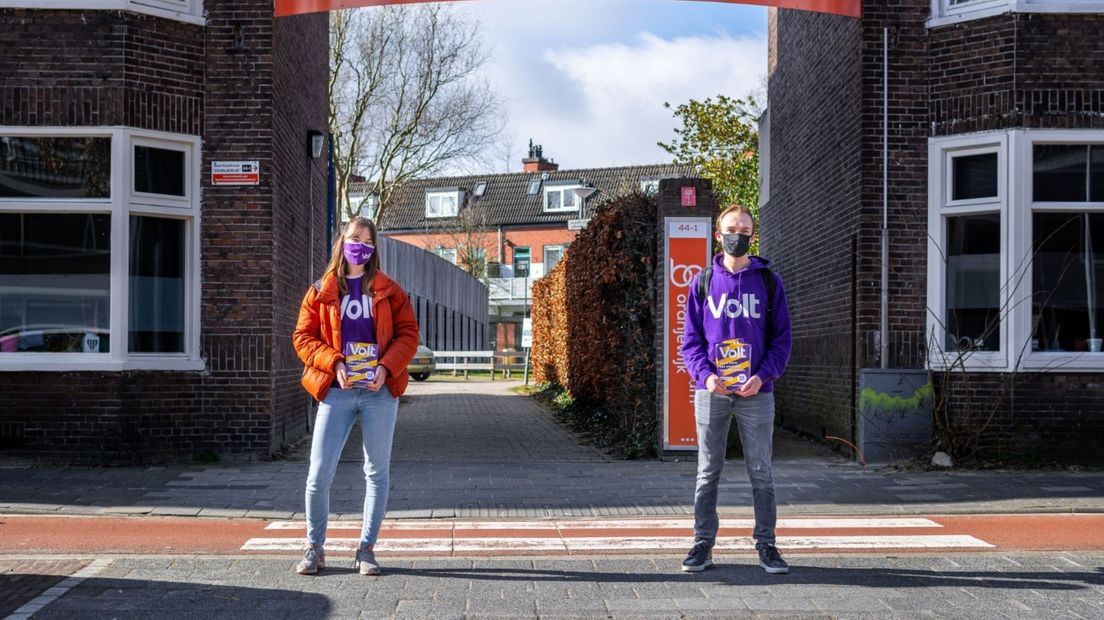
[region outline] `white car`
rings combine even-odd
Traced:
[[[411,377],[416,381],[426,381],[435,370],[436,366],[435,356],[431,349],[421,344],[419,344],[416,354],[409,364],[407,369]]]

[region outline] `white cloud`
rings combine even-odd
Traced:
[[[516,91],[510,118],[511,129],[522,137],[531,136],[545,147],[545,152],[567,168],[652,163],[670,159],[655,143],[673,139],[676,120],[663,103],[679,104],[692,98],[699,99],[723,94],[740,98],[758,87],[766,70],[766,37],[695,36],[666,39],[644,32],[631,42],[546,50],[541,56],[554,79],[546,80],[560,89],[558,96],[550,96],[545,88]]]
[[[498,171],[518,171],[529,138],[544,146],[544,152],[566,168],[575,168],[662,162],[671,159],[655,142],[673,140],[676,121],[662,103],[676,104],[723,94],[739,98],[758,88],[766,69],[766,12],[762,7],[667,0],[563,0],[532,2],[525,0],[484,0],[454,3],[453,7],[480,21],[491,56],[483,71],[507,102],[508,120],[507,135],[513,136],[509,164],[497,163]]]

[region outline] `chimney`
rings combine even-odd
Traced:
[[[557,164],[550,160],[546,160],[543,156],[543,150],[541,145],[534,145],[531,138],[529,144],[529,153],[527,158],[523,159],[523,172],[530,172],[555,171],[560,168]]]

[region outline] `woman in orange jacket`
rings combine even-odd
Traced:
[[[353,563],[362,575],[376,575],[381,570],[374,556],[374,547],[385,512],[389,487],[389,466],[399,398],[410,380],[406,368],[416,352],[419,339],[418,325],[409,299],[403,290],[379,269],[380,259],[375,251],[376,229],[370,220],[358,217],[350,221],[334,245],[331,259],[324,276],[306,291],[292,339],[298,356],[305,364],[301,383],[319,403],[312,441],[309,472],[306,485],[307,549],[296,569],[299,574],[313,574],[325,566],[324,546],[329,512],[329,492],[338,461],[355,420],[361,421],[366,487],[360,544]]]

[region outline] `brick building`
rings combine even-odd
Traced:
[[[326,261],[325,152],[316,160],[309,151],[310,133],[326,131],[327,13],[275,19],[271,0],[73,0],[58,4],[40,0],[0,1],[0,291],[0,455],[55,461],[129,463],[228,455],[263,459],[306,432],[310,399],[299,386],[301,366],[289,341],[302,294]],[[254,185],[211,185],[212,162],[259,161],[259,182]]]
[[[1028,0],[945,0],[864,3],[862,20],[785,10],[771,10],[769,21],[769,111],[764,123],[762,246],[785,278],[795,325],[794,356],[778,395],[782,423],[814,433],[855,438],[859,368],[880,366],[880,265],[883,196],[887,197],[889,256],[888,365],[897,368],[927,368],[933,372],[937,403],[946,400],[950,421],[981,432],[981,449],[996,458],[1102,460],[1104,453],[1104,353],[1098,353],[1104,321],[1104,103],[1104,3],[1097,0],[1056,3]],[[883,135],[889,145],[883,161]]]
[[[484,279],[488,285],[493,341],[484,344],[497,350],[519,350],[523,320],[528,314],[532,282],[552,269],[601,201],[622,193],[636,191],[655,192],[660,179],[688,176],[693,173],[689,166],[659,165],[564,170],[544,156],[542,147],[530,145],[528,157],[523,160],[523,172],[413,180],[398,191],[380,219],[380,231],[386,236],[430,250]],[[573,189],[590,188],[599,190],[583,201]]]

